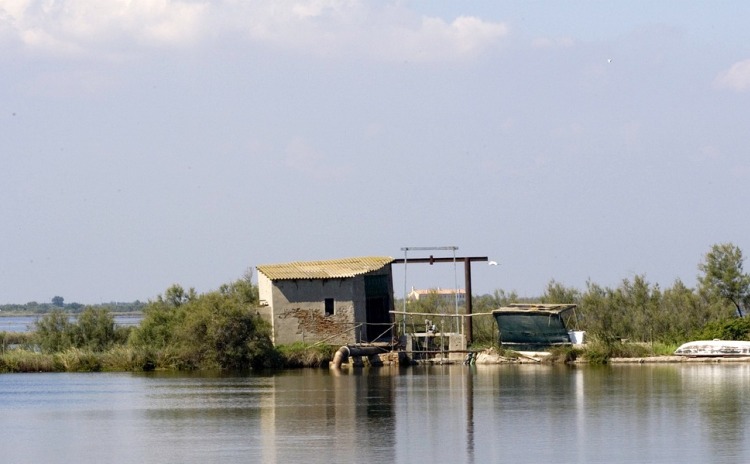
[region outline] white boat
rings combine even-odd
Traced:
[[[675,355],[698,357],[717,357],[740,356],[750,356],[750,341],[720,340],[713,340],[694,341],[683,344],[675,351]]]

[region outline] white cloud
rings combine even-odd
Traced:
[[[746,59],[735,63],[727,70],[718,75],[714,82],[718,87],[731,89],[739,92],[743,92],[750,89],[750,59]]]
[[[387,59],[426,62],[475,56],[490,47],[495,46],[509,33],[506,24],[486,22],[476,17],[461,16],[449,23],[440,18],[430,17],[422,17],[418,27],[399,26],[391,29],[383,39],[373,40],[371,44],[374,51],[382,57]]]
[[[308,1],[295,1],[291,7],[291,12],[296,15],[302,17],[318,17],[323,15],[326,11],[337,12],[355,7],[357,2],[349,0],[310,0]]]
[[[8,31],[29,50],[43,50],[58,54],[91,53],[110,55],[157,46],[180,46],[224,38],[245,40],[306,54],[323,55],[367,55],[389,60],[441,61],[474,56],[495,45],[509,33],[506,24],[485,21],[474,16],[460,16],[450,21],[435,17],[424,17],[403,7],[399,1],[394,4],[372,4],[358,0],[267,0],[250,2],[239,0],[4,0],[0,5],[0,40],[7,40]]]
[[[11,0],[0,6],[0,21],[15,31],[23,44],[32,49],[40,49],[65,54],[105,48],[120,39],[130,42],[153,44],[183,43],[194,39],[201,31],[201,20],[208,7],[208,3],[171,0],[47,0]]]

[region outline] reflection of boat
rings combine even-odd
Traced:
[[[503,345],[511,345],[524,349],[534,349],[534,347],[544,347],[563,344],[583,343],[583,332],[570,330],[575,318],[575,304],[513,304],[492,311],[492,315],[496,320],[499,331],[499,342]]]
[[[750,356],[750,341],[716,340],[706,340],[702,341],[694,341],[683,344],[675,351],[675,355],[699,357],[744,356]]]

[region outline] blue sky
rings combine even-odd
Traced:
[[[82,303],[152,299],[174,282],[204,292],[237,278],[258,264],[367,255],[403,256],[401,247],[455,245],[460,256],[487,256],[501,266],[473,265],[474,292],[516,291],[523,296],[539,296],[551,279],[582,289],[588,280],[611,287],[637,274],[665,288],[677,279],[694,286],[698,263],[714,243],[733,242],[749,254],[747,209],[750,177],[750,51],[749,6],[742,2],[554,2],[346,1],[0,0],[0,217],[4,226],[0,242],[0,303],[46,302],[56,295]],[[407,287],[462,286],[463,269],[450,266],[409,268]],[[396,271],[396,293],[404,286],[402,270]]]

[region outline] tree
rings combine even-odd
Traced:
[[[60,296],[54,296],[51,300],[52,304],[56,307],[62,308],[64,305],[64,298]]]
[[[165,291],[164,297],[159,295],[158,299],[165,302],[172,307],[176,308],[196,298],[197,295],[193,287],[186,292],[179,284],[174,284]]]
[[[62,352],[70,348],[85,349],[98,352],[104,351],[116,344],[125,342],[129,330],[117,328],[114,322],[114,318],[110,311],[104,308],[98,308],[88,307],[78,317],[76,321],[71,321],[68,313],[59,309],[54,310],[44,315],[35,322],[35,340],[43,352],[50,353]]]
[[[143,322],[131,333],[129,342],[133,348],[145,350],[156,360],[156,364],[187,369],[240,369],[270,367],[276,362],[275,350],[270,337],[270,326],[256,314],[257,290],[246,278],[229,285],[222,286],[220,290],[198,295],[192,289],[186,293],[178,284],[168,288],[164,295],[145,305]]]
[[[114,317],[109,310],[102,308],[94,308],[90,307],[85,309],[78,317],[76,323],[71,331],[73,341],[76,347],[89,349],[93,351],[104,351],[109,348],[117,341]]]
[[[42,351],[48,353],[53,353],[63,351],[73,346],[73,341],[71,337],[71,329],[72,325],[67,314],[58,309],[48,313],[35,322],[36,327],[35,332],[36,341]]]
[[[750,299],[750,276],[743,272],[743,257],[740,248],[731,243],[714,244],[710,252],[705,255],[704,262],[700,263],[698,267],[704,274],[698,278],[701,288],[709,294],[730,301],[734,306],[739,316],[744,316],[743,307]]]
[[[581,297],[580,291],[572,287],[566,287],[562,284],[552,279],[548,284],[544,294],[540,300],[541,303],[558,304],[577,304]]]

